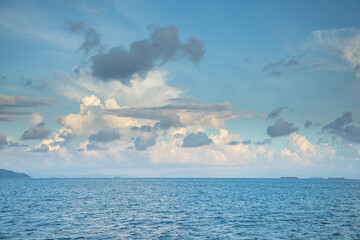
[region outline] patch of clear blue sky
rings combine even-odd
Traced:
[[[55,98],[62,102],[55,104],[56,108],[38,111],[46,116],[53,131],[56,127],[56,123],[50,123],[50,117],[77,111],[79,106],[46,90],[31,91],[21,85],[21,77],[30,78],[38,82],[52,77],[53,71],[71,72],[74,66],[78,64],[82,57],[76,50],[81,41],[63,32],[65,20],[82,20],[99,31],[103,42],[111,47],[120,43],[126,46],[133,41],[147,37],[146,25],[156,23],[162,26],[172,24],[177,25],[182,41],[191,35],[206,42],[207,49],[204,59],[197,67],[185,61],[180,61],[163,66],[163,70],[169,70],[171,80],[170,84],[184,90],[187,95],[207,103],[212,103],[228,101],[237,109],[251,110],[256,113],[266,113],[280,106],[288,106],[283,115],[286,120],[291,121],[301,128],[306,120],[327,123],[344,112],[357,107],[359,95],[351,86],[356,79],[353,72],[316,71],[311,69],[290,69],[279,77],[266,76],[261,69],[269,63],[303,54],[309,50],[305,46],[313,31],[337,28],[358,28],[360,24],[359,11],[360,1],[195,1],[163,1],[82,1],[4,1],[0,2],[0,8],[13,10],[21,14],[17,17],[28,23],[28,27],[38,28],[55,36],[51,41],[27,36],[27,34],[16,29],[9,31],[0,25],[0,52],[7,58],[0,58],[0,75],[5,75],[15,89],[1,89],[4,94]],[[276,120],[258,121],[229,122],[227,126],[244,137],[261,141],[266,137],[266,127]],[[17,122],[12,125],[19,134],[29,127],[18,127],[25,123]],[[66,36],[61,45],[56,38],[57,33]],[[316,143],[315,132],[310,135]],[[309,58],[315,55],[310,49]]]

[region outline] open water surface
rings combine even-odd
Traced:
[[[0,239],[325,239],[360,239],[360,180],[250,179],[25,179],[0,179]]]

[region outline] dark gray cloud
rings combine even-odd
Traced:
[[[76,33],[81,32],[85,30],[85,25],[84,21],[73,21],[69,20],[65,22],[65,30],[69,31],[70,32]]]
[[[90,27],[86,27],[86,24],[82,21],[66,21],[65,26],[65,30],[72,33],[82,33],[83,35],[83,41],[79,49],[80,50],[85,52],[85,54],[89,54],[92,50],[94,50],[101,45],[101,39],[100,35],[94,28]]]
[[[247,139],[243,141],[242,144],[246,145],[250,145],[251,144],[251,140]]]
[[[23,133],[20,139],[23,140],[34,140],[47,138],[50,133],[50,131],[45,127],[45,123],[43,122],[40,123],[36,125],[32,126],[31,127],[31,128]]]
[[[172,127],[178,127],[182,126],[181,122],[180,121],[180,117],[176,114],[172,114],[165,116],[163,119],[162,118],[158,124],[159,127],[163,129],[168,129]]]
[[[80,48],[79,49],[84,51],[87,54],[92,50],[101,44],[100,35],[95,29],[90,27],[84,33],[84,40]]]
[[[287,122],[282,119],[278,119],[275,123],[267,128],[267,134],[271,137],[276,137],[289,135],[291,133],[298,130],[298,128],[294,127],[294,124],[292,123]]]
[[[299,65],[302,59],[307,53],[308,52],[301,54],[300,54],[293,57],[287,60],[283,59],[282,59],[278,61],[269,63],[269,64],[264,67],[263,66],[262,72],[263,72],[270,76],[281,76],[282,74],[282,72],[281,71],[287,68]]]
[[[187,39],[187,43],[183,44],[182,43],[181,49],[189,58],[192,62],[196,64],[200,62],[202,59],[204,55],[205,51],[205,44],[204,42],[199,40],[192,37],[191,37]]]
[[[304,123],[304,128],[310,128],[308,127],[312,126],[313,122],[308,120]]]
[[[154,68],[162,65],[174,59],[180,54],[187,56],[195,63],[198,63],[202,58],[205,52],[205,46],[203,42],[194,38],[189,38],[186,44],[181,43],[179,39],[177,26],[172,25],[165,27],[161,27],[157,25],[148,25],[149,38],[132,42],[128,50],[120,46],[118,46],[111,48],[107,51],[101,51],[91,57],[93,75],[105,81],[109,81],[113,79],[117,79],[128,86],[130,77],[135,74],[143,75]]]
[[[184,138],[184,141],[182,145],[184,147],[197,147],[210,144],[212,143],[212,139],[208,138],[208,137],[205,133],[201,132],[196,133],[198,134],[191,133]]]
[[[263,141],[259,141],[255,142],[256,145],[260,145],[271,144],[272,143],[272,139],[264,139]]]
[[[353,119],[352,112],[345,112],[343,115],[337,118],[332,122],[323,126],[322,131],[323,132],[331,134],[335,137],[340,137],[347,142],[360,143],[360,127],[358,127],[354,125],[349,124],[353,123]]]
[[[232,146],[237,145],[241,143],[238,141],[234,141],[236,140],[232,141],[226,144],[230,145],[234,145]],[[250,142],[249,145],[251,142],[250,140]],[[244,144],[244,143],[243,142],[243,144]]]
[[[32,152],[38,152],[40,153],[49,152],[49,146],[45,144],[41,144],[40,146],[32,150]]]
[[[351,142],[358,143],[360,143],[360,127],[354,126],[355,125],[351,125],[344,128],[343,138]]]
[[[112,130],[102,130],[95,134],[90,135],[89,139],[91,142],[102,143],[107,143],[116,140],[120,139],[120,135],[114,129]]]
[[[143,151],[147,149],[147,148],[152,146],[155,145],[156,141],[156,137],[157,137],[155,133],[151,132],[143,132],[142,134],[137,137],[136,138],[134,142],[135,149],[139,151]]]
[[[279,116],[279,115],[282,111],[283,110],[287,108],[288,107],[279,107],[271,111],[268,115],[267,119],[273,119]]]
[[[322,131],[325,132],[337,135],[342,135],[343,131],[345,126],[353,122],[352,112],[345,112],[342,116],[337,118],[332,122],[323,126]]]

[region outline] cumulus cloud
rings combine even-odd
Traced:
[[[332,52],[338,55],[343,59],[350,64],[350,65],[356,72],[357,77],[360,78],[360,29],[350,28],[343,28],[339,29],[335,29],[314,31],[313,34],[318,42],[329,49]]]
[[[164,141],[160,141],[148,151],[151,161],[156,164],[177,164],[186,165],[190,164],[203,165],[212,165],[223,166],[227,165],[236,166],[248,166],[252,164],[256,165],[265,160],[269,161],[273,158],[274,152],[267,150],[263,147],[250,148],[249,145],[245,145],[238,141],[239,136],[230,133],[225,129],[219,129],[219,133],[209,137],[204,133],[188,135],[183,139],[181,138],[174,138],[170,141],[166,142]],[[191,143],[190,141],[192,147],[184,147],[185,139],[188,136],[192,136]],[[199,147],[194,146],[204,144]],[[237,144],[228,144],[233,142]],[[209,144],[210,140],[212,144]]]
[[[322,127],[322,132],[328,133],[331,134],[336,137],[340,137],[344,140],[350,142],[356,143],[360,143],[360,127],[353,125],[349,124],[353,123],[353,119],[352,112],[345,112],[343,115],[337,118],[333,121],[331,123],[327,124]]]
[[[273,119],[279,116],[279,115],[282,111],[283,110],[287,108],[288,107],[279,107],[273,110],[268,114],[267,119]]]
[[[115,129],[111,130],[102,130],[95,134],[90,135],[89,140],[89,141],[99,143],[107,143],[116,140],[118,140],[120,137],[119,133],[117,133]]]
[[[169,129],[171,127],[178,127],[182,126],[180,121],[180,117],[176,114],[171,114],[164,117],[164,118],[159,121],[158,126],[163,129]]]
[[[33,113],[29,116],[29,120],[32,125],[36,125],[42,122],[43,122],[43,118],[40,114],[36,112],[37,113]]]
[[[300,165],[305,166],[313,164],[318,161],[324,159],[329,160],[334,158],[336,151],[332,149],[327,145],[315,145],[311,143],[307,140],[305,136],[300,135],[294,132],[287,137],[288,143],[286,148],[282,150],[278,153],[279,157],[286,159],[284,160],[289,160]]]
[[[22,147],[27,147],[27,145],[25,144],[20,144],[11,140],[13,139],[12,137],[8,137],[5,135],[1,133],[0,134],[0,151],[6,148],[10,148],[15,147],[15,148]]]
[[[190,58],[194,63],[198,63],[202,58],[205,52],[205,44],[201,41],[191,37],[185,44],[181,43],[179,39],[177,26],[172,25],[165,27],[161,27],[157,25],[149,25],[148,28],[149,34],[149,38],[132,42],[128,50],[121,46],[118,46],[111,48],[107,51],[101,51],[91,57],[90,61],[92,62],[92,71],[93,75],[105,81],[118,80],[124,84],[129,85],[131,77],[135,74],[142,76],[145,76],[149,71],[170,61],[175,59],[180,53]]]
[[[21,137],[21,140],[30,140],[43,139],[47,138],[50,133],[50,131],[45,127],[45,123],[43,122],[40,123],[32,126],[31,125],[30,129],[24,132]]]
[[[289,135],[291,133],[298,130],[298,128],[294,127],[294,124],[292,123],[287,122],[282,119],[278,119],[275,123],[267,128],[267,134],[271,137],[276,137]]]
[[[127,86],[118,81],[105,82],[96,80],[96,78],[92,76],[91,71],[84,69],[79,69],[78,74],[64,75],[66,76],[61,75],[62,84],[57,86],[54,90],[57,94],[79,102],[86,96],[94,95],[108,99],[113,98],[124,106],[141,107],[168,105],[168,99],[177,98],[182,94],[182,91],[174,87],[168,85],[169,78],[167,76],[167,72],[161,71],[153,71],[148,73],[145,78],[139,78],[138,76],[134,76],[130,81],[132,86]],[[56,80],[60,81],[60,77]]]
[[[39,146],[35,147],[32,151],[32,152],[36,152],[41,153],[49,152],[49,146],[46,144],[42,144]]]
[[[137,136],[134,142],[134,147],[135,145],[136,150],[141,151],[143,151],[150,147],[155,145],[156,141],[156,134],[152,132],[143,131],[138,137]]]
[[[197,134],[191,133],[184,138],[184,141],[182,145],[184,147],[197,147],[207,145],[212,143],[213,142],[212,139],[208,138],[208,137],[206,134],[202,132],[198,132]]]

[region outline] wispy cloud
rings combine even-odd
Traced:
[[[305,52],[305,53],[294,56],[288,59],[282,59],[275,62],[272,62],[267,65],[263,67],[262,72],[270,76],[276,77],[277,76],[281,76],[283,73],[283,71],[291,67],[294,67],[299,65],[304,57],[306,56],[307,52]]]
[[[331,52],[339,56],[347,62],[353,69],[356,73],[357,77],[360,78],[360,29],[352,28],[339,28],[341,29],[320,30],[312,32],[313,34],[318,43],[319,43],[326,48]]]
[[[13,116],[20,115],[27,115],[33,113],[32,111],[20,111],[14,110],[12,109],[21,108],[31,108],[45,106],[50,104],[54,102],[55,101],[54,99],[42,98],[31,98],[20,96],[15,97],[2,94],[0,94],[0,121],[14,121],[17,119]]]

